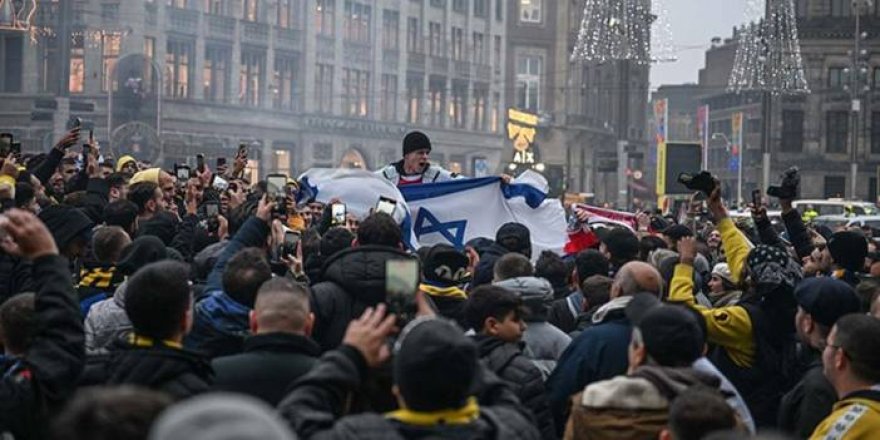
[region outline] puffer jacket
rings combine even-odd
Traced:
[[[124,281],[117,289],[112,297],[96,303],[91,307],[84,322],[86,342],[86,351],[89,356],[108,352],[111,345],[125,334],[132,330],[132,325],[125,311],[125,300],[127,281]]]
[[[483,335],[476,335],[475,340],[478,347],[480,359],[488,369],[505,381],[513,390],[523,405],[533,413],[537,422],[537,426],[544,439],[556,439],[556,434],[546,397],[542,373],[523,352],[524,345],[520,344],[509,343],[494,337]]]
[[[346,329],[350,321],[361,315],[365,309],[384,301],[386,297],[385,286],[385,261],[414,258],[398,249],[389,247],[368,245],[355,247],[338,252],[325,261],[321,277],[323,281],[312,286],[312,306],[316,319],[312,337],[325,351],[335,348],[341,343]]]
[[[718,390],[720,383],[717,378],[690,368],[675,368],[655,366],[640,366],[631,374],[593,383],[572,398],[571,414],[566,425],[564,439],[655,439],[667,425],[670,403],[675,397],[692,386],[703,386]]]

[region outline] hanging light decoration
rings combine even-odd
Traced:
[[[755,91],[764,91],[775,95],[782,94],[804,94],[810,92],[801,54],[793,0],[766,0],[770,2],[767,17],[740,27],[737,31],[737,50],[727,89],[732,92]]]
[[[678,60],[678,56],[676,48],[673,41],[671,27],[668,19],[669,14],[662,1],[654,0],[651,4],[652,13],[655,18],[651,28],[651,40],[650,44],[651,58],[653,63],[674,62]]]
[[[33,19],[37,9],[36,0],[0,0],[0,30],[10,31],[29,32],[33,25]]]
[[[629,60],[638,64],[647,64],[651,62],[651,24],[656,18],[651,11],[650,3],[645,0],[586,0],[577,40],[571,56],[571,61],[582,61],[602,63],[620,60]]]

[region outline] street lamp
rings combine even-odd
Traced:
[[[850,84],[844,87],[850,92],[851,109],[850,107],[852,128],[851,139],[851,161],[850,170],[851,174],[850,191],[850,198],[854,200],[858,199],[857,192],[859,134],[859,124],[862,107],[861,97],[865,91],[869,90],[867,78],[867,65],[870,54],[862,48],[862,42],[867,39],[868,34],[861,31],[861,17],[863,9],[867,9],[872,4],[872,0],[852,0],[852,7],[855,18],[855,27],[853,35],[852,66],[848,69]],[[863,78],[866,84],[862,86]]]
[[[743,199],[742,188],[743,190],[743,145],[738,145],[737,170],[737,204],[741,203]],[[726,151],[730,154],[732,147],[732,143],[724,133],[712,133],[712,140],[720,140],[724,142]]]

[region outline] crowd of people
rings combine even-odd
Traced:
[[[48,154],[6,156],[0,169],[0,343],[3,347],[0,422],[2,439],[421,439],[659,439],[670,440],[772,438],[870,439],[880,435],[880,278],[880,253],[870,230],[830,230],[809,225],[791,205],[798,179],[783,181],[782,225],[772,224],[763,206],[753,206],[750,223],[733,221],[717,188],[692,205],[686,218],[674,219],[652,211],[639,212],[633,226],[597,221],[588,210],[571,205],[568,242],[562,254],[546,251],[534,256],[530,230],[520,223],[504,223],[493,237],[472,238],[463,249],[446,244],[408,248],[399,224],[384,211],[339,219],[330,204],[295,199],[298,182],[288,178],[283,188],[244,178],[248,151],[241,149],[228,167],[212,170],[202,161],[187,174],[149,166],[128,156],[112,160],[95,145],[78,150],[79,129],[72,129]],[[416,185],[461,178],[430,163],[431,140],[416,131],[403,140],[403,159],[377,172],[396,185]],[[419,271],[410,291],[392,294],[388,284],[390,268],[414,262]]]

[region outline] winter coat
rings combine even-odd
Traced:
[[[577,329],[578,316],[582,314],[583,300],[583,294],[579,291],[575,291],[563,298],[555,299],[550,305],[550,309],[548,318],[548,322],[558,328],[564,333],[569,334]]]
[[[89,263],[84,263],[80,271],[80,279],[77,289],[82,315],[85,319],[92,305],[111,297],[126,277],[115,266],[111,264]]]
[[[274,407],[280,402],[289,386],[297,379],[305,374],[314,366],[320,353],[320,347],[307,336],[279,332],[251,336],[245,341],[243,353],[214,359],[212,365],[216,375],[213,389],[251,395],[264,401]]]
[[[184,349],[166,341],[153,341],[147,338],[132,336],[116,342],[108,354],[94,356],[89,359],[86,370],[81,379],[81,386],[126,384],[139,386],[166,393],[176,399],[181,400],[209,390],[213,379],[213,371],[208,361],[202,354]]]
[[[9,432],[17,439],[43,438],[46,434],[47,422],[50,414],[60,410],[63,403],[75,390],[76,381],[83,369],[85,362],[83,328],[75,293],[71,283],[67,260],[59,256],[43,256],[32,261],[33,276],[36,283],[35,308],[36,333],[23,357],[3,364],[3,372],[0,381],[0,437],[5,437],[2,433]]]
[[[29,292],[34,291],[35,285],[32,275],[31,262],[4,252],[0,250],[0,305],[9,298],[20,293]]]
[[[425,170],[422,174],[422,183],[436,183],[449,181],[458,178],[458,175],[433,164],[428,164]],[[374,173],[392,182],[397,187],[400,181],[400,177],[403,173],[403,160],[389,164]]]
[[[480,370],[479,415],[476,420],[463,424],[429,424],[421,425],[409,424],[388,415],[369,413],[344,416],[345,400],[360,385],[367,371],[366,364],[361,354],[351,346],[343,346],[338,349],[325,353],[312,370],[297,382],[293,390],[279,405],[278,410],[294,429],[300,438],[386,440],[441,438],[463,438],[477,440],[530,440],[541,438],[532,423],[531,417],[508,387],[484,369]]]
[[[627,440],[656,439],[667,424],[669,407],[672,400],[678,395],[692,386],[705,386],[718,389],[718,379],[689,368],[675,368],[652,366],[643,366],[636,369],[631,375],[621,376],[591,384],[571,399],[572,409],[565,430],[564,439],[614,439]]]
[[[820,423],[809,439],[813,440],[835,439],[844,440],[861,440],[874,439],[880,431],[880,392],[875,385],[872,389],[853,392],[847,395],[834,405],[832,413]]]
[[[556,438],[556,433],[549,410],[541,371],[523,353],[524,344],[509,343],[495,337],[479,335],[474,338],[478,347],[480,359],[488,369],[494,373],[508,384],[517,396],[522,404],[533,413],[539,430],[544,439],[551,440]]]
[[[631,297],[619,297],[602,306],[593,316],[593,325],[574,338],[560,358],[555,369],[547,381],[548,398],[555,422],[559,427],[563,426],[571,396],[592,383],[626,373],[628,366],[628,349],[631,337],[632,327],[625,315],[624,310]]]
[[[321,277],[323,281],[312,286],[312,311],[316,318],[313,337],[325,351],[335,348],[341,343],[346,329],[350,321],[361,315],[366,308],[385,301],[385,268],[387,260],[409,259],[414,258],[398,249],[382,246],[359,246],[337,252],[325,262]]]
[[[473,278],[471,282],[471,289],[484,284],[488,284],[492,282],[494,277],[494,266],[497,260],[510,251],[499,244],[493,242],[490,246],[486,247],[480,254],[480,259],[474,270]]]
[[[831,414],[833,406],[837,400],[837,394],[833,387],[823,373],[821,353],[813,353],[813,358],[801,380],[787,393],[782,397],[779,408],[778,427],[782,431],[800,438],[808,438],[822,421]]]
[[[127,282],[123,282],[117,289],[113,296],[97,303],[91,307],[84,322],[85,334],[85,345],[87,354],[94,355],[109,352],[109,347],[124,335],[132,330],[132,325],[125,311],[125,299]]]

